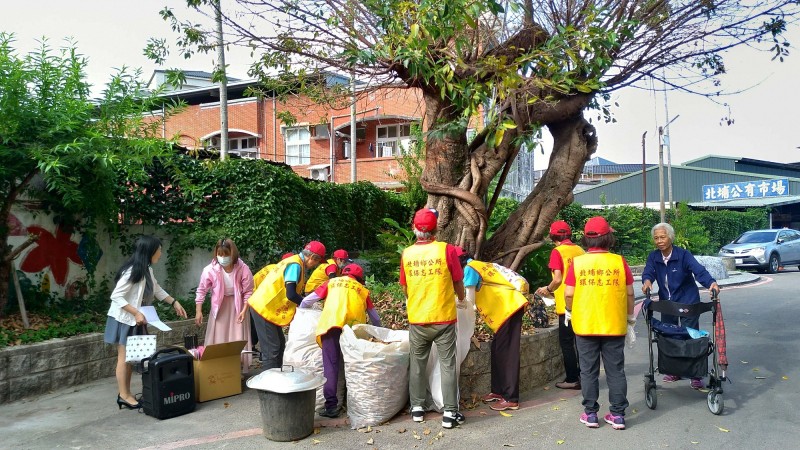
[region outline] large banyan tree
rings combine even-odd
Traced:
[[[426,135],[424,168],[420,182],[429,194],[428,205],[440,211],[440,239],[463,245],[483,260],[496,260],[515,269],[540,244],[556,214],[570,201],[584,164],[596,150],[598,138],[594,127],[583,117],[589,108],[608,116],[609,93],[622,87],[641,86],[655,78],[670,87],[712,96],[719,88],[714,78],[724,73],[723,51],[738,45],[753,45],[782,60],[789,47],[781,36],[798,12],[797,1],[779,0],[519,0],[363,0],[233,0],[224,3],[222,17],[231,41],[253,48],[255,60],[250,74],[271,82],[277,73],[307,74],[325,70],[349,74],[373,87],[395,84],[421,90],[424,98]],[[548,167],[532,192],[489,240],[485,239],[488,220],[510,167],[519,153],[531,148],[534,134],[546,128],[553,140]],[[168,9],[161,14],[183,33],[180,43],[202,43],[202,29],[179,21]],[[482,115],[487,125],[470,141],[465,137],[470,118]],[[188,0],[191,6],[208,6],[212,17],[219,1]]]

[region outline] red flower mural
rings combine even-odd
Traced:
[[[60,228],[56,229],[55,236],[48,231],[36,225],[28,226],[28,232],[39,236],[36,247],[27,254],[20,267],[22,271],[30,273],[38,273],[49,267],[55,282],[60,285],[65,285],[70,260],[76,264],[84,265],[77,252],[79,244],[71,240],[71,233],[64,232]]]

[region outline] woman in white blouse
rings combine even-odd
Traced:
[[[187,315],[181,304],[160,287],[153,274],[150,265],[157,263],[161,256],[161,241],[155,236],[141,236],[136,243],[134,253],[120,268],[115,277],[116,286],[111,295],[111,304],[108,314],[104,338],[105,342],[117,346],[116,376],[119,392],[116,400],[119,408],[138,409],[141,405],[132,393],[130,387],[133,367],[126,363],[126,349],[127,337],[136,334],[147,334],[146,320],[140,309],[144,305],[152,304],[154,297],[173,306],[178,316],[186,319]]]

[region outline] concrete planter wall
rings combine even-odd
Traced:
[[[116,347],[103,343],[103,336],[100,332],[66,339],[54,339],[46,342],[0,349],[0,404],[36,396],[53,390],[81,384],[98,379],[113,376],[116,362]],[[563,372],[557,326],[546,329],[537,330],[536,334],[521,337],[521,360],[520,391],[524,392],[547,384]],[[460,385],[462,398],[471,399],[473,394],[480,396],[490,391],[490,342],[482,342],[479,349],[473,345],[461,368]],[[192,320],[170,322],[171,332],[158,332],[159,347],[170,345],[182,345],[184,334],[197,333],[202,341],[205,325],[199,331]]]
[[[105,343],[100,332],[63,339],[53,339],[45,342],[11,347],[0,349],[0,404],[38,395],[54,390],[81,384],[114,375],[117,352],[116,347]],[[159,347],[170,345],[183,345],[183,334],[198,333],[201,338],[204,334],[205,324],[199,332],[192,319],[169,323],[173,331],[157,333]]]

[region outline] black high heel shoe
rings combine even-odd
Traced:
[[[120,397],[122,396],[118,394],[118,397],[116,401],[117,404],[119,409],[121,409],[124,407],[131,410],[141,408],[141,402],[135,403],[137,404],[132,405]]]

